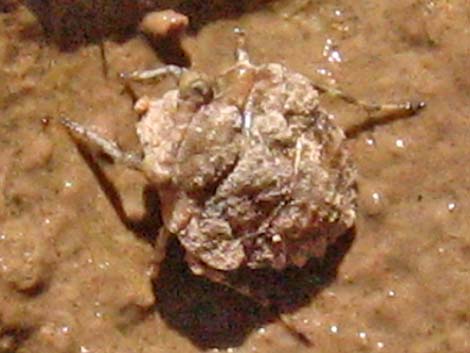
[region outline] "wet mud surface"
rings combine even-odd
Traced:
[[[350,1],[346,0],[237,2],[221,1],[196,2],[182,1],[6,1],[0,2],[0,352],[149,352],[468,352],[470,348],[470,199],[469,195],[470,63],[470,6],[464,1]],[[139,115],[133,111],[134,98],[118,77],[118,73],[173,63],[190,65],[209,74],[219,73],[234,63],[234,27],[241,27],[247,32],[247,48],[254,62],[279,62],[319,83],[337,86],[354,96],[370,102],[399,102],[424,99],[428,107],[411,119],[397,120],[357,133],[347,142],[358,169],[359,209],[355,231],[341,237],[323,261],[312,261],[305,269],[284,274],[261,273],[251,279],[266,284],[279,311],[314,343],[306,347],[281,324],[277,314],[230,290],[191,274],[184,261],[181,248],[173,241],[158,278],[152,279],[153,247],[160,223],[158,199],[141,174],[114,164],[96,150],[77,145],[57,120],[64,115],[116,140],[126,150],[140,151],[134,127]],[[190,17],[190,28],[178,47],[174,41],[149,39],[137,31],[139,21],[150,9],[170,7]],[[366,119],[363,110],[324,96],[322,103],[343,127]],[[157,85],[133,84],[135,96],[159,96],[175,84],[169,80]]]

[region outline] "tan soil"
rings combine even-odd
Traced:
[[[191,33],[182,39],[183,50],[170,43],[151,43],[135,32],[140,18],[155,7],[155,1],[25,1],[25,5],[11,0],[0,2],[0,352],[36,353],[199,352],[419,352],[462,353],[470,351],[470,177],[467,169],[470,162],[470,7],[467,1],[421,0],[378,1],[366,0],[284,1],[259,4],[218,0],[211,2],[159,1],[159,7],[177,9],[190,18]],[[315,343],[311,348],[301,344],[270,314],[247,299],[190,274],[175,243],[157,280],[152,282],[153,243],[159,224],[157,201],[141,175],[98,157],[100,170],[87,151],[80,152],[56,119],[63,115],[92,127],[130,150],[138,150],[134,126],[138,118],[132,107],[132,100],[116,73],[174,62],[193,62],[193,66],[212,75],[232,65],[235,42],[232,29],[240,25],[248,34],[248,49],[255,62],[279,62],[320,82],[337,85],[353,95],[369,101],[383,102],[422,99],[428,103],[427,109],[414,118],[378,126],[351,139],[350,146],[359,170],[359,217],[354,240],[347,236],[330,253],[324,268],[290,276],[283,284],[292,291],[279,301],[289,320]],[[324,103],[342,125],[364,118],[363,111],[327,98]],[[173,84],[169,81],[156,86],[135,85],[138,95],[159,95]],[[124,209],[115,209],[117,194],[121,197]]]

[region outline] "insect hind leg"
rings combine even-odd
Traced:
[[[233,284],[224,271],[213,269],[205,265],[197,258],[188,252],[185,258],[192,272],[197,275],[202,275],[213,282],[231,289],[232,290],[250,300],[255,304],[261,307],[278,319],[280,324],[294,337],[302,344],[307,347],[313,346],[313,343],[307,334],[298,329],[295,324],[289,316],[279,311],[278,309],[269,299],[256,294],[247,286],[234,283]]]
[[[348,135],[355,134],[361,131],[366,130],[375,125],[383,124],[399,118],[407,118],[415,115],[427,105],[423,101],[415,102],[408,101],[403,103],[390,104],[377,104],[371,103],[358,99],[335,88],[313,83],[313,87],[321,93],[325,94],[334,98],[339,98],[347,103],[355,105],[363,109],[367,113],[367,117],[362,122],[356,123],[351,126],[344,127],[344,129]]]

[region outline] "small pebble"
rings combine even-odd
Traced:
[[[160,38],[178,34],[185,30],[189,22],[188,17],[172,10],[166,10],[160,11],[152,12],[146,15],[143,19],[140,24],[140,30],[144,33],[154,38]]]

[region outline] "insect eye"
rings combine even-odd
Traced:
[[[207,77],[203,74],[198,72],[193,71],[189,71],[184,73],[180,80],[179,85],[179,89],[180,97],[184,100],[196,105],[207,104],[214,98],[212,81]]]
[[[197,79],[191,83],[191,89],[192,93],[203,98],[204,103],[207,103],[211,101],[213,97],[213,91],[211,85],[207,82],[201,79]]]

